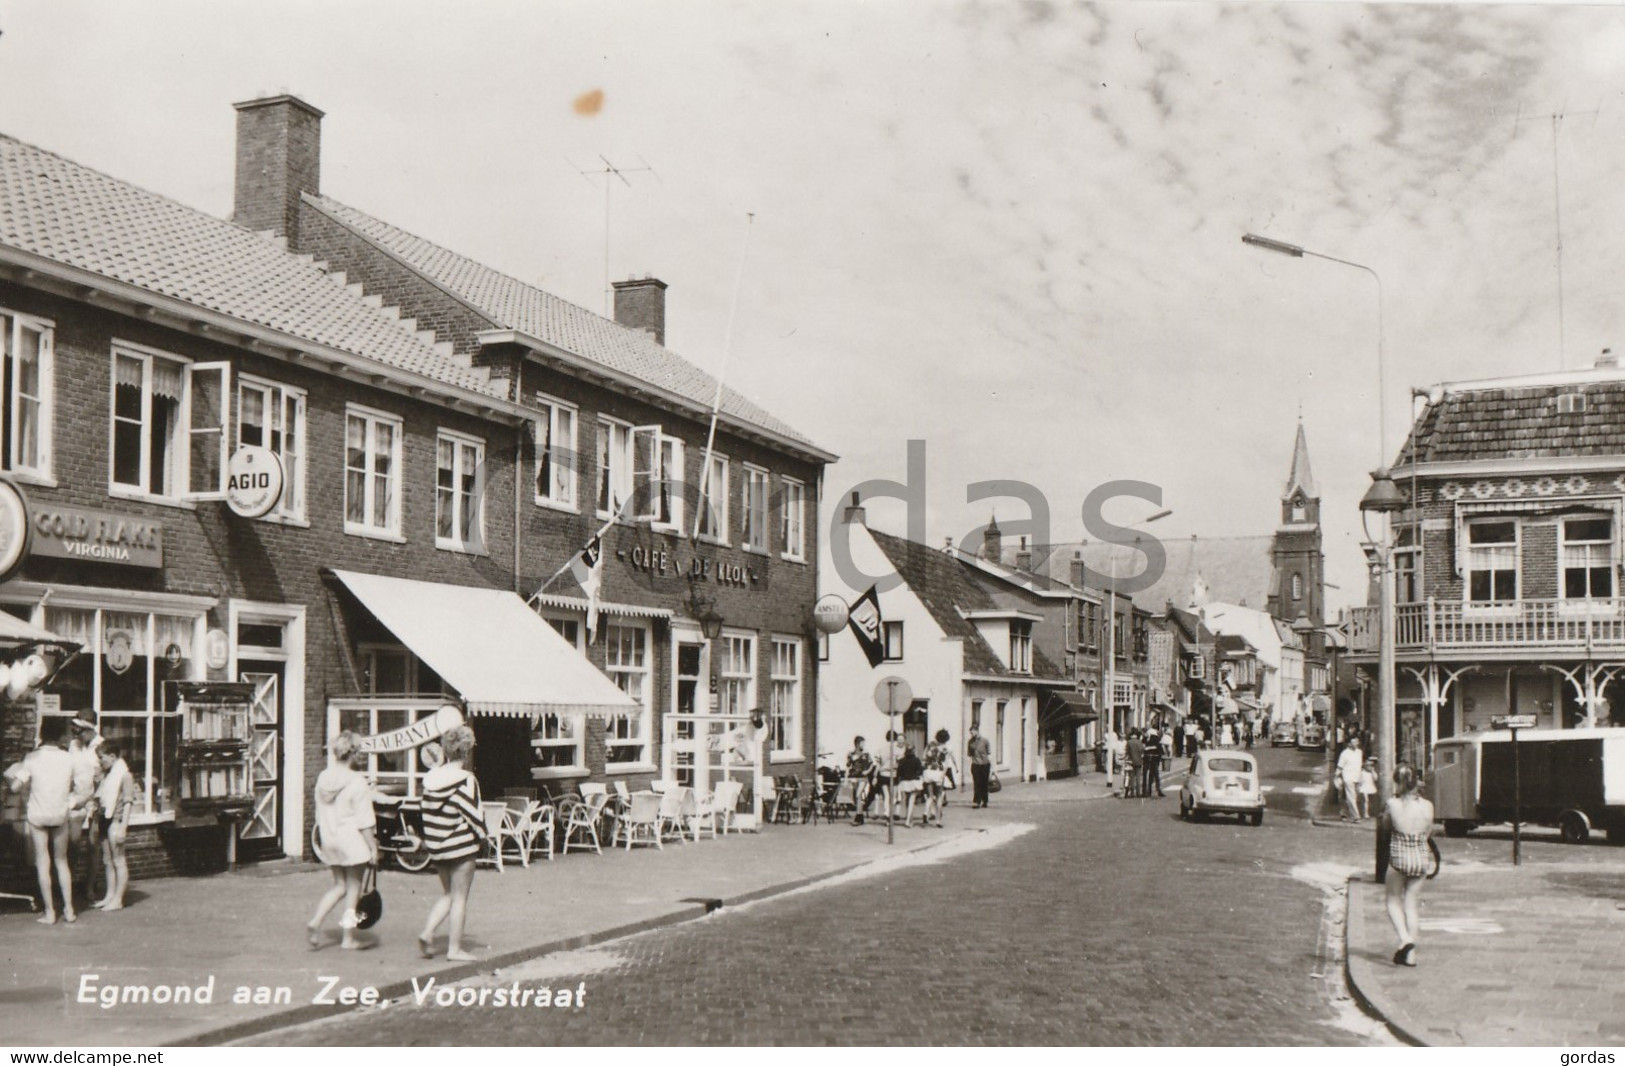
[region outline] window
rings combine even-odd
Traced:
[[[399,418],[352,406],[347,410],[345,474],[345,533],[399,538],[401,529],[400,490],[401,423]]]
[[[542,715],[535,728],[531,743],[536,755],[534,764],[545,771],[562,772],[582,772],[586,771],[583,718],[580,714],[560,714],[551,713]]]
[[[116,494],[141,494],[167,499],[223,499],[230,400],[230,366],[224,363],[187,363],[179,358],[121,344],[113,349],[110,491]]]
[[[535,503],[575,510],[578,460],[576,437],[577,413],[575,409],[538,395],[538,414],[533,426],[535,442]]]
[[[1298,601],[1302,599],[1303,591],[1303,580],[1300,574],[1294,573],[1291,577],[1291,600]]]
[[[199,616],[105,609],[46,606],[42,624],[61,637],[83,644],[82,653],[66,662],[51,684],[61,716],[81,715],[97,721],[100,734],[119,743],[136,782],[136,812],[149,816],[173,812],[178,782],[178,748],[182,725],[175,709],[166,705],[164,681],[202,678],[201,665],[194,657],[194,641],[199,635]]]
[[[1009,625],[1009,667],[1013,672],[1024,673],[1031,673],[1031,623],[1023,620],[1012,620]]]
[[[1518,524],[1513,520],[1475,521],[1468,525],[1468,571],[1467,592],[1471,603],[1495,603],[1515,601],[1517,596]]]
[[[271,514],[293,521],[305,521],[306,437],[306,395],[303,391],[266,381],[241,376],[238,386],[237,444],[264,447],[276,454],[282,462],[284,478],[283,494]]]
[[[343,706],[336,713],[329,712],[329,736],[344,730],[354,731],[364,736],[373,736],[402,728],[435,715],[440,707],[438,700],[405,706]],[[421,759],[421,746],[394,751],[368,754],[363,772],[382,789],[408,796],[422,795],[421,780],[432,768]]]
[[[984,700],[971,700],[971,706],[970,729],[980,731],[981,727],[981,713]]]
[[[727,544],[729,523],[729,475],[727,458],[713,454],[701,497],[702,510],[699,523],[699,537],[716,543]]]
[[[802,643],[799,639],[775,637],[772,641],[771,688],[768,722],[768,750],[770,757],[782,755],[787,758],[801,758],[801,690],[800,686]]]
[[[1422,598],[1422,550],[1412,526],[1396,530],[1396,545],[1394,554],[1396,602],[1405,603],[1420,602]]]
[[[1563,598],[1573,600],[1611,598],[1614,594],[1613,532],[1611,519],[1606,517],[1578,517],[1563,519],[1560,560]]]
[[[1005,733],[1007,701],[1000,700],[995,703],[994,748],[993,756],[995,764],[1002,766],[1005,762]]]
[[[583,633],[583,620],[576,617],[550,615],[544,615],[544,620],[548,622],[565,640],[579,652],[584,652]]]
[[[884,660],[895,662],[902,661],[904,654],[904,622],[900,621],[882,621],[882,640],[884,652]]]
[[[51,438],[53,415],[54,330],[48,322],[0,310],[0,407],[0,468],[10,471],[28,473],[44,478],[51,477]]]
[[[1206,674],[1205,667],[1205,660],[1199,653],[1191,658],[1189,670],[1189,677],[1196,679],[1204,679]]]
[[[600,419],[597,429],[598,482],[596,511],[603,518],[617,512],[631,498],[633,485],[632,426]]]
[[[720,713],[724,715],[744,715],[755,707],[754,680],[755,676],[754,637],[748,634],[731,634],[724,632],[720,638],[719,676],[720,680]]]
[[[817,634],[816,653],[819,662],[830,662],[830,634],[824,632],[820,629]]]
[[[445,692],[446,687],[438,675],[404,646],[391,644],[360,644],[357,650],[358,665],[362,672],[362,684],[366,694],[396,696],[440,695]]]
[[[611,716],[605,725],[606,765],[611,769],[647,765],[650,761],[649,743],[651,686],[650,681],[649,630],[644,626],[610,624],[605,626],[606,673],[640,708]]]
[[[805,560],[805,486],[801,481],[784,477],[782,485],[781,538],[783,558],[793,560]]]
[[[661,434],[656,445],[659,455],[657,475],[651,489],[651,504],[649,515],[655,527],[684,531],[684,501],[685,479],[683,442]]]
[[[743,512],[742,542],[745,550],[766,552],[768,548],[768,491],[769,479],[767,471],[746,465],[742,498]]]
[[[437,464],[435,532],[437,547],[463,551],[483,551],[483,441],[441,430],[436,441]]]

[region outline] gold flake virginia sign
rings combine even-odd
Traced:
[[[161,523],[141,516],[62,506],[35,505],[32,523],[32,555],[91,561],[147,568],[161,568],[163,564],[163,532]]]

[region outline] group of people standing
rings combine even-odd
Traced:
[[[27,832],[36,872],[43,912],[38,921],[49,926],[58,923],[57,895],[61,900],[60,919],[70,924],[77,920],[73,868],[79,851],[85,854],[85,875],[81,882],[88,895],[99,878],[105,891],[90,907],[109,911],[123,910],[129,877],[125,847],[130,814],[135,802],[134,780],[117,742],[100,737],[93,721],[47,716],[40,721],[40,744],[20,762],[5,770],[5,780],[23,796]]]
[[[1334,776],[1334,785],[1345,804],[1341,820],[1359,822],[1371,817],[1371,805],[1378,793],[1378,765],[1375,755],[1363,759],[1358,737],[1350,737],[1337,758]]]
[[[422,956],[434,958],[437,933],[443,924],[448,926],[447,960],[476,961],[464,946],[467,909],[477,858],[488,837],[481,809],[479,783],[469,768],[474,747],[473,731],[461,725],[439,738],[444,761],[424,776],[420,801],[425,841],[441,885],[441,894],[432,905],[417,940]],[[358,908],[368,871],[379,862],[371,784],[361,772],[367,757],[360,735],[345,731],[332,740],[330,765],[319,775],[315,787],[315,817],[322,844],[322,857],[331,870],[333,884],[320,900],[307,928],[307,938],[313,951],[326,945],[322,925],[342,900],[344,908],[339,920],[342,949],[351,950],[372,946],[355,935],[362,921]]]
[[[1107,745],[1121,778],[1120,789],[1114,789],[1114,793],[1124,797],[1149,797],[1154,791],[1157,796],[1165,795],[1162,785],[1161,770],[1164,762],[1172,759],[1174,750],[1172,736],[1161,733],[1154,725],[1144,728],[1132,727],[1126,737],[1119,737],[1114,733],[1107,734]],[[1113,772],[1108,766],[1108,775]]]
[[[864,736],[854,736],[853,749],[846,758],[846,779],[854,783],[854,825],[862,825],[877,797],[887,803],[893,796],[905,805],[904,825],[911,828],[916,802],[922,807],[922,825],[941,828],[947,793],[958,788],[959,768],[949,745],[950,733],[940,728],[921,754],[894,731],[887,731],[885,746],[878,758],[866,750]],[[973,806],[986,806],[991,759],[988,744],[973,728],[967,750],[975,786]]]

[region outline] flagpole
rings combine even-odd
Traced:
[[[723,395],[724,381],[732,350],[734,329],[748,254],[750,234],[754,213],[747,213],[747,226],[726,327],[722,359],[718,371],[702,467],[698,501],[690,542],[698,538],[700,523],[705,513],[715,437]]]
[[[565,563],[543,582],[536,592],[526,602],[534,605],[545,592],[550,585],[571,568],[581,551],[570,555]],[[586,546],[590,546],[593,541],[602,538],[621,517],[620,511],[617,509],[593,537],[586,542]]]

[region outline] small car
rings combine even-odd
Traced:
[[[1294,746],[1297,740],[1295,724],[1290,722],[1278,722],[1271,725],[1270,741],[1272,747],[1279,746]]]
[[[1265,807],[1265,799],[1260,785],[1257,763],[1253,756],[1244,752],[1220,749],[1200,751],[1193,760],[1191,771],[1180,790],[1180,814],[1183,819],[1203,818],[1210,813],[1234,814],[1256,826],[1261,825]]]
[[[1326,727],[1318,723],[1311,722],[1304,725],[1298,737],[1296,746],[1300,750],[1307,750],[1324,751],[1326,746]]]

